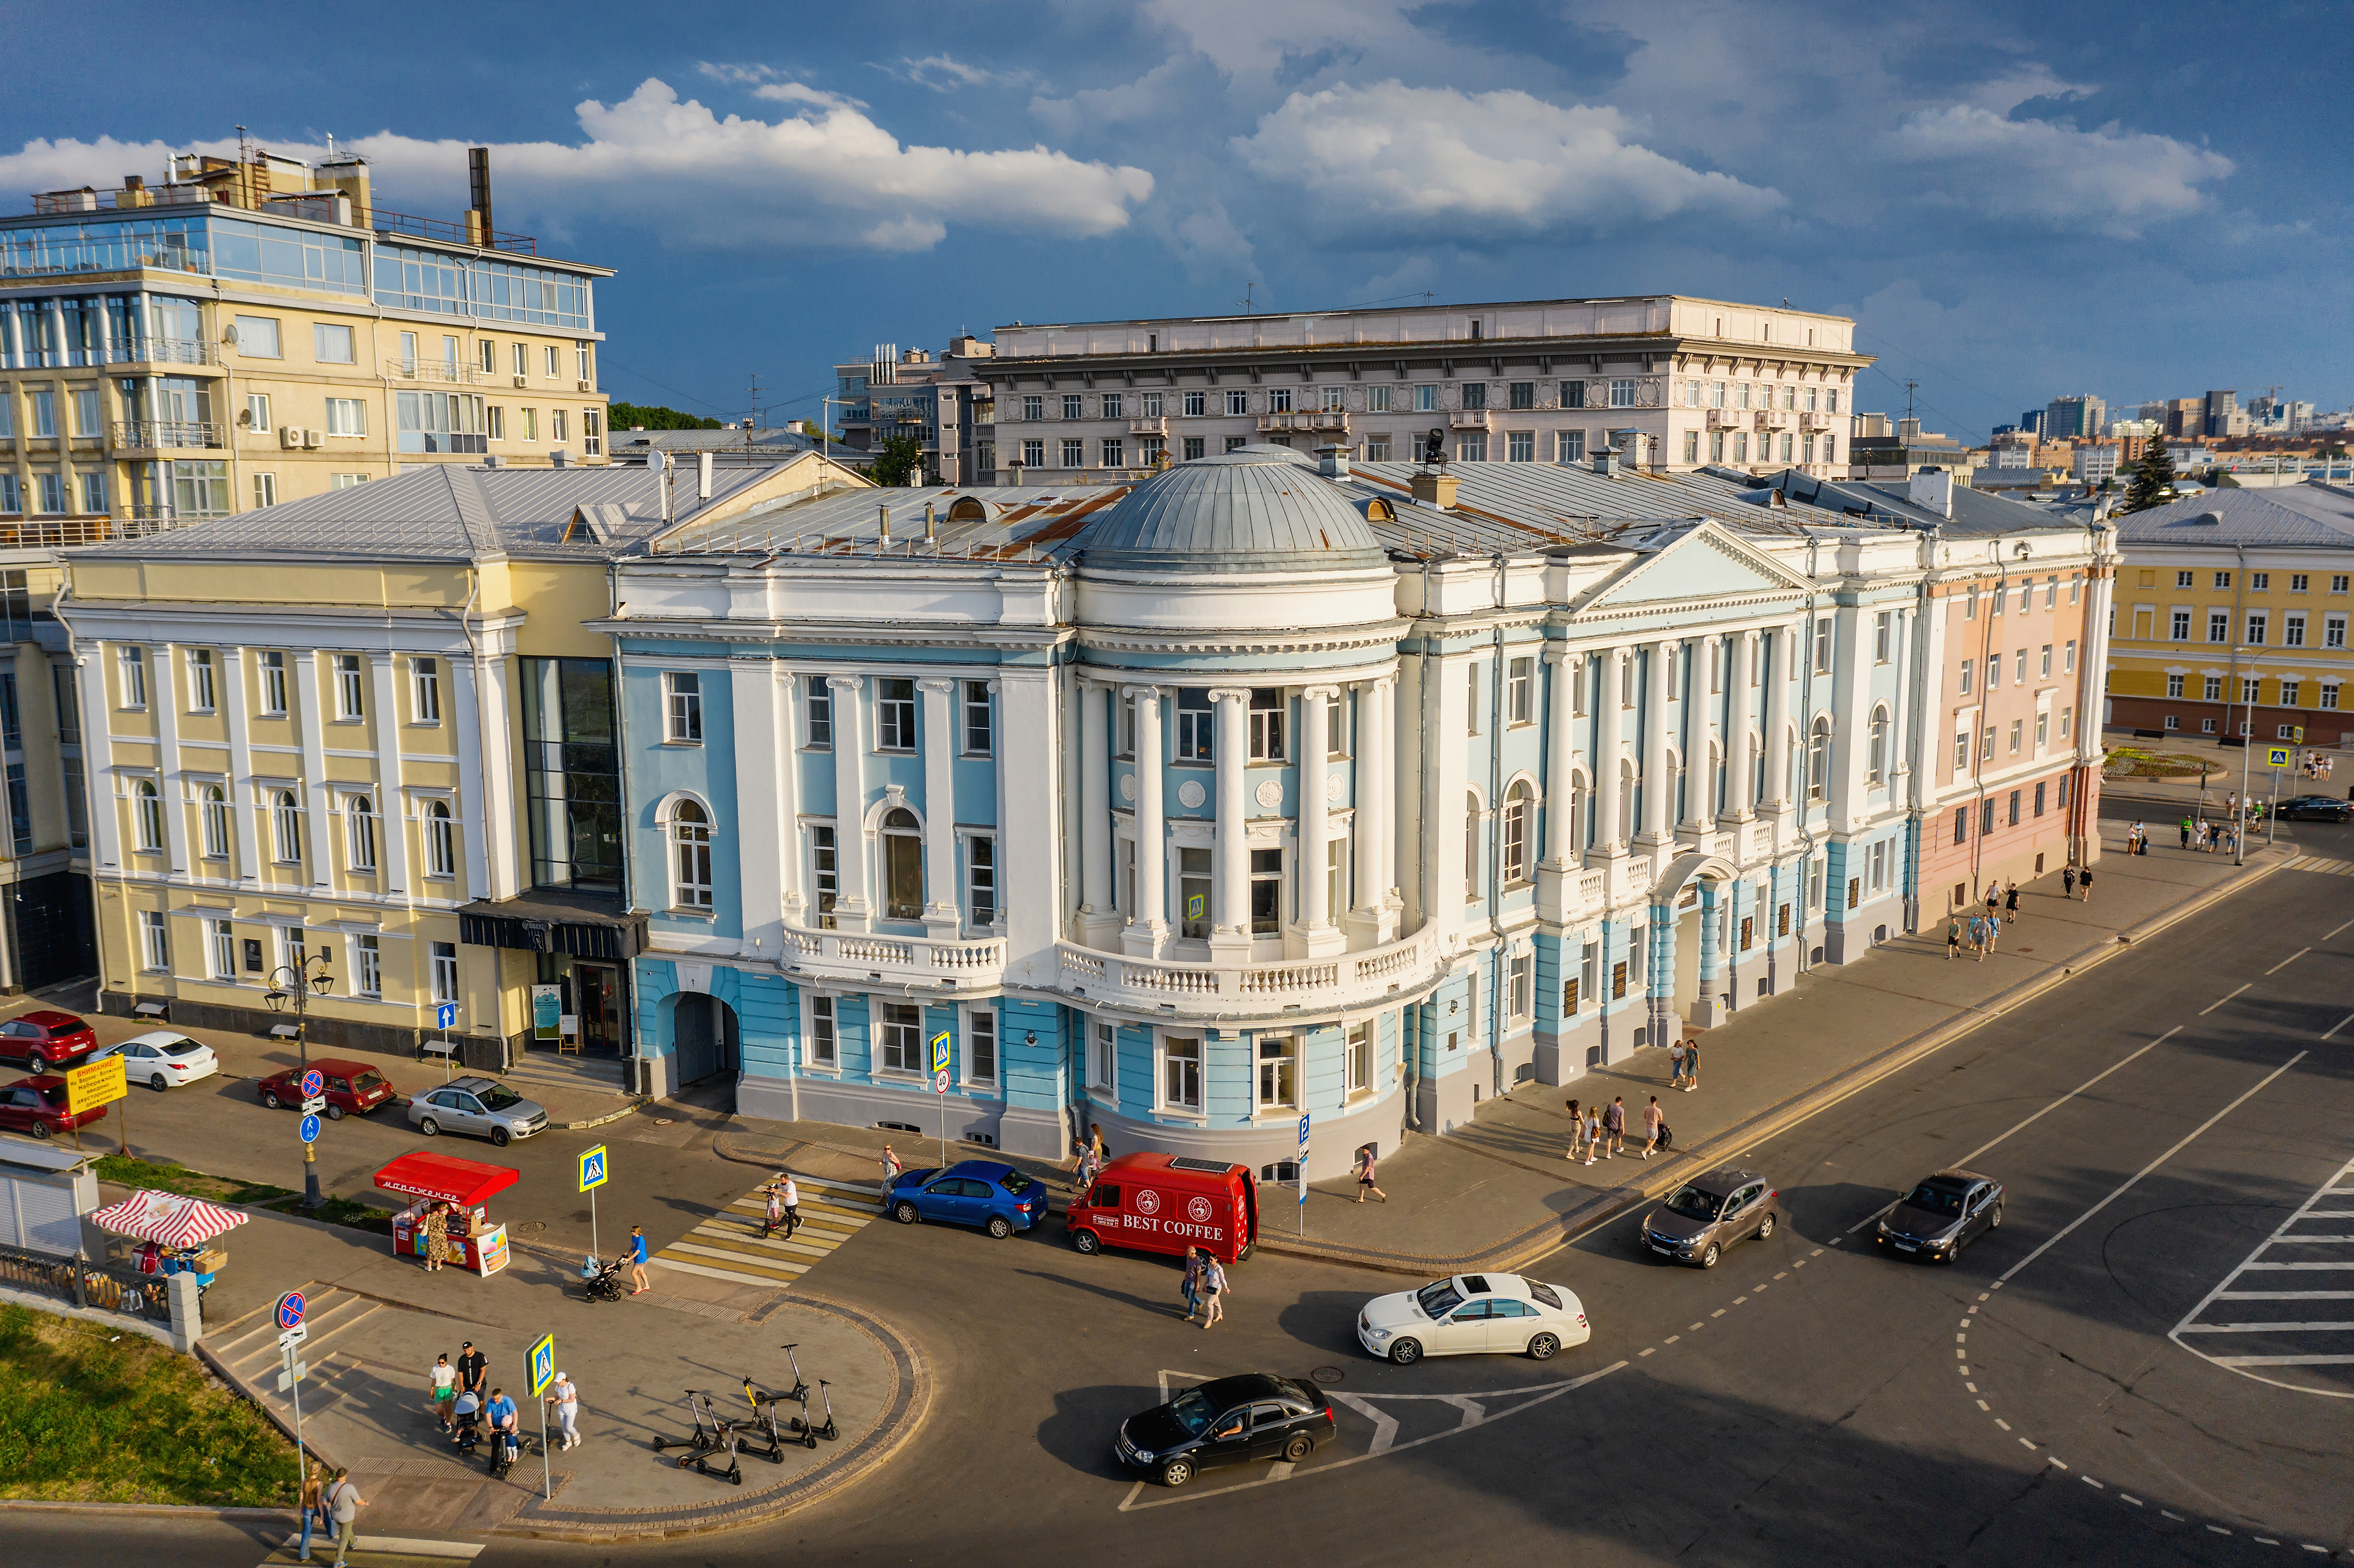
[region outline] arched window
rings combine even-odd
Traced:
[[[376,825],[372,799],[366,795],[353,795],[345,802],[345,811],[348,865],[352,871],[372,873],[376,870]]]
[[[1479,844],[1481,810],[1479,799],[1476,792],[1467,792],[1464,855],[1465,895],[1468,901],[1479,897],[1480,886],[1479,874]]]
[[[913,813],[903,808],[894,808],[882,821],[883,878],[886,918],[900,920],[920,919],[923,912],[923,851],[920,825]]]
[[[148,852],[161,852],[164,847],[164,821],[157,785],[151,779],[135,780],[133,790],[139,849]]]
[[[1522,883],[1530,880],[1529,841],[1532,801],[1529,788],[1524,781],[1515,783],[1507,793],[1502,828],[1503,842],[1503,876],[1508,883]]]
[[[1821,715],[1814,721],[1808,758],[1808,792],[1809,800],[1819,800],[1825,799],[1829,779],[1831,743],[1831,726],[1828,715]]]
[[[227,858],[229,853],[229,816],[225,792],[220,786],[207,785],[202,790],[202,819],[205,855],[213,858]]]
[[[701,910],[713,906],[712,837],[710,820],[702,805],[691,800],[682,800],[673,809],[670,832],[673,853],[673,908]]]
[[[1875,707],[1871,719],[1869,745],[1869,781],[1877,787],[1885,781],[1890,724],[1889,710],[1884,705]]]
[[[429,875],[447,877],[454,874],[454,832],[452,816],[449,805],[444,801],[434,800],[427,802],[425,809],[425,836]]]
[[[301,810],[294,792],[281,789],[275,792],[272,799],[272,816],[275,859],[280,863],[297,863],[302,858]]]

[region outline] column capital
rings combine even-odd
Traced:
[[[1586,656],[1585,651],[1550,643],[1543,651],[1543,657],[1545,662],[1558,667],[1580,662]]]
[[[1151,702],[1157,704],[1160,696],[1161,688],[1152,684],[1122,684],[1119,688],[1122,696],[1140,702]]]
[[[1338,700],[1341,694],[1341,688],[1333,684],[1320,684],[1303,687],[1300,694],[1305,699],[1323,700],[1329,702]]]
[[[1240,702],[1246,705],[1251,695],[1251,688],[1217,687],[1209,689],[1207,695],[1213,703],[1226,702]]]
[[[833,690],[855,692],[863,689],[864,677],[857,675],[830,674],[825,677],[827,685]]]
[[[917,688],[921,691],[944,694],[952,694],[957,683],[952,677],[919,677],[916,682]]]

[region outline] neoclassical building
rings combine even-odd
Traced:
[[[1944,739],[1931,639],[1953,553],[1935,525],[1809,504],[1734,470],[1634,475],[1606,452],[1588,464],[1469,465],[1455,475],[1258,446],[1176,465],[1133,486],[836,493],[676,526],[613,567],[632,903],[649,911],[648,950],[636,960],[637,1043],[663,1083],[736,1067],[743,1112],[900,1128],[1052,1155],[1091,1121],[1119,1149],[1159,1148],[1288,1174],[1299,1117],[1312,1121],[1311,1176],[1340,1172],[1358,1145],[1447,1130],[1518,1082],[1564,1083],[1683,1027],[1707,1027],[1915,923],[1928,766]]]

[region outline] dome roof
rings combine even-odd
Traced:
[[[1299,452],[1284,447],[1255,446],[1178,464],[1141,483],[1094,522],[1079,541],[1083,567],[1130,569],[1234,571],[1299,569],[1304,567],[1356,567],[1381,564],[1387,558],[1363,514]]]

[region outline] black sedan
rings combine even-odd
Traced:
[[[2274,813],[2279,820],[2295,821],[2299,820],[2344,822],[2354,817],[2354,803],[2323,795],[2306,795],[2281,801]]]
[[[1163,1404],[1123,1422],[1115,1447],[1119,1460],[1172,1488],[1185,1485],[1203,1468],[1263,1459],[1299,1463],[1334,1435],[1336,1428],[1329,1397],[1312,1384],[1273,1374],[1255,1373],[1225,1377],[1188,1389]]]
[[[1969,1240],[2001,1224],[2004,1190],[1992,1177],[1964,1170],[1946,1170],[1924,1178],[1910,1193],[1882,1216],[1875,1233],[1875,1245],[1893,1252],[1951,1264],[1957,1261]]]

